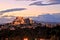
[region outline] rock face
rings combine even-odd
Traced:
[[[22,24],[26,23],[24,21],[24,18],[22,17],[16,17],[16,18],[13,22],[14,25]]]
[[[16,17],[16,18],[13,22],[14,25],[25,24],[29,24],[33,23],[33,20],[30,18],[18,17]]]

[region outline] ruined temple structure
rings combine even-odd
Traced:
[[[25,24],[30,24],[34,23],[32,19],[33,18],[28,18],[20,17],[16,17],[16,18],[13,22],[12,21],[13,25]]]

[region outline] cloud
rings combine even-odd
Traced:
[[[38,1],[30,4],[30,6],[33,5],[42,6],[53,5],[60,4],[60,0],[51,0],[46,3],[43,3],[43,1]]]
[[[15,16],[12,16],[12,15],[9,16],[9,15],[3,15],[4,13],[6,13],[6,12],[22,11],[22,10],[27,10],[25,8],[12,8],[12,9],[6,9],[6,10],[2,10],[2,11],[0,11],[0,24],[2,24],[2,23],[9,23],[12,22],[15,19]],[[3,15],[3,16],[2,16]]]
[[[20,11],[25,10],[25,8],[15,8],[11,9],[8,9],[0,11],[0,15],[2,15],[4,13],[9,12]]]

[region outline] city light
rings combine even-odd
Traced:
[[[24,40],[28,40],[28,38],[24,38]]]

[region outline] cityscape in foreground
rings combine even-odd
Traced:
[[[0,40],[60,40],[60,34],[59,36],[60,32],[60,24],[55,23],[51,23],[39,22],[38,23],[35,21],[31,19],[33,18],[28,18],[20,17],[16,17],[14,21],[10,23],[0,24]]]
[[[0,40],[60,40],[60,0],[0,0]]]

